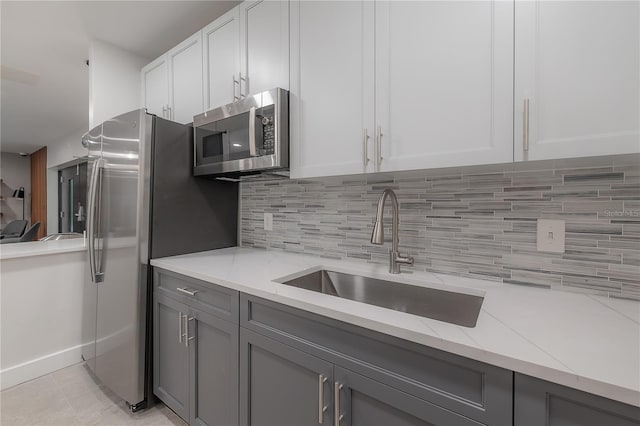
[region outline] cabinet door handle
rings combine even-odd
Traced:
[[[343,385],[338,382],[334,382],[334,426],[339,426],[341,421],[344,417],[344,415],[340,414],[340,392],[343,387]]]
[[[185,337],[186,335],[185,342],[185,346],[188,347],[189,345],[189,341],[194,340],[195,338],[195,336],[188,336],[190,335],[189,328],[189,322],[194,321],[195,319],[195,317],[191,317],[187,319],[187,315],[185,315],[184,318],[186,319],[185,324],[186,328],[186,332]]]
[[[195,296],[198,291],[196,290],[190,290],[187,288],[176,288],[177,291],[181,292],[190,296]]]
[[[239,82],[236,80],[235,75],[232,75],[233,85],[232,89],[233,97],[233,101],[236,101],[240,99],[240,97],[238,96],[236,96],[236,86]]]
[[[182,343],[183,333],[182,327],[183,323],[182,321],[183,315],[182,311],[181,313],[180,311],[178,316],[179,324],[179,331],[178,338],[179,336],[178,342],[181,343]]]
[[[165,105],[163,105],[162,110],[163,111],[162,116],[164,118],[166,118],[167,108],[167,106]]]
[[[523,150],[526,154],[529,149],[529,99],[524,99],[523,116]]]
[[[368,156],[368,143],[369,137],[367,128],[363,128],[363,164],[365,168],[366,168],[370,160]]]
[[[324,405],[324,385],[327,381],[327,376],[326,378],[323,374],[319,374],[318,381],[318,423],[323,425],[323,421],[324,413],[328,407]]]
[[[378,167],[380,165],[382,160],[383,160],[382,153],[382,137],[383,135],[381,126],[377,126],[376,144],[376,148],[377,150],[376,155],[377,159],[377,163]]]
[[[241,72],[239,72],[239,81],[238,79],[239,87],[239,94],[240,98],[238,99],[242,99],[246,98],[246,94],[243,94],[242,89],[242,83],[244,80],[245,84],[245,91],[248,92],[247,89],[247,82],[246,78],[243,78]]]
[[[172,108],[171,106],[167,106],[167,117],[165,118],[169,119],[172,119]]]

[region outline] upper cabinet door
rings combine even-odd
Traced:
[[[198,32],[168,52],[167,57],[169,68],[169,92],[170,118],[176,122],[189,123],[193,121],[193,116],[203,112],[203,90],[202,43],[202,34]]]
[[[380,171],[388,171],[507,162],[513,161],[513,1],[427,1],[423,2],[379,1],[376,5],[376,160]]]
[[[255,94],[277,87],[289,90],[289,1],[273,1],[261,0],[259,1],[245,1],[239,5],[240,15],[241,70],[243,79],[242,95]]]
[[[204,104],[206,110],[230,103],[239,98],[240,89],[238,80],[240,67],[239,18],[239,9],[237,6],[207,26],[202,30],[204,75]]]
[[[368,1],[302,1],[291,3],[291,90],[290,94],[291,176],[297,178],[363,173],[373,171],[371,159],[374,112],[374,72],[373,4]]]
[[[528,1],[515,3],[516,26],[515,137],[516,159],[531,160],[640,152],[640,111],[639,107],[640,79],[639,57],[640,53],[639,34],[640,3],[633,1]],[[528,99],[528,151],[524,149],[527,132],[525,108]]]
[[[161,117],[168,118],[167,114],[169,101],[168,96],[168,69],[165,55],[164,55],[142,68],[141,72],[142,80],[142,103],[149,113],[154,114]]]

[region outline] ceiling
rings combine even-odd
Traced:
[[[89,56],[89,49],[92,38],[102,40],[151,60],[163,53],[239,3],[234,1],[11,1],[1,0],[0,5],[0,62],[2,66],[0,85],[0,149],[4,152],[31,152],[61,140],[70,135],[88,127],[89,97],[89,69],[85,63]]]

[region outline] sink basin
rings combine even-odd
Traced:
[[[481,306],[483,302],[483,297],[437,289],[422,287],[322,269],[295,278],[280,282],[287,285],[394,310],[468,327],[475,327]]]

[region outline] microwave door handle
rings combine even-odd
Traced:
[[[257,156],[256,135],[256,107],[251,107],[249,111],[249,142],[250,156],[253,157]]]

